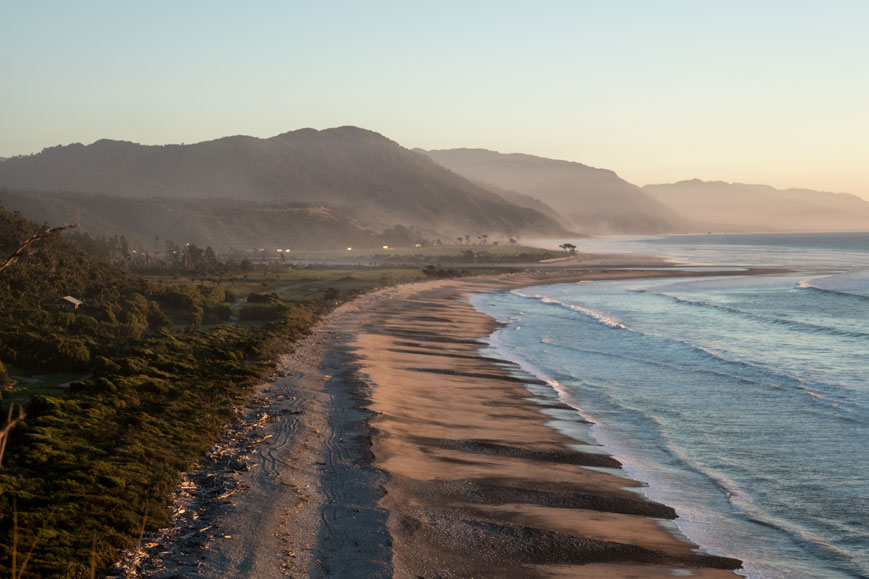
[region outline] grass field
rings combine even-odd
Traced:
[[[188,277],[180,274],[166,275],[145,275],[151,281],[166,285],[176,285],[187,282],[212,286],[218,286],[232,293],[235,297],[235,302],[243,302],[249,294],[275,294],[284,299],[291,301],[318,300],[323,298],[327,292],[333,293],[337,291],[338,295],[353,294],[388,285],[423,280],[425,276],[419,267],[317,267],[291,268],[287,266],[274,265],[267,271],[254,271],[249,273],[221,276],[192,274]]]
[[[282,259],[286,262],[300,261],[323,262],[337,261],[362,263],[381,262],[398,258],[405,258],[409,261],[431,261],[439,258],[448,261],[459,259],[467,252],[484,253],[497,258],[507,258],[515,256],[546,253],[547,251],[539,248],[503,242],[483,244],[478,243],[466,244],[448,244],[421,246],[406,246],[371,249],[360,249],[354,248],[341,250],[325,249],[321,250],[311,249],[293,250],[289,253],[275,254],[262,254],[264,258],[280,263]]]
[[[35,395],[62,396],[67,390],[70,383],[84,379],[88,375],[80,373],[35,373],[22,370],[13,366],[7,365],[7,370],[14,383],[12,387],[4,391],[0,407],[4,409],[8,408],[9,403],[21,403],[25,402]]]

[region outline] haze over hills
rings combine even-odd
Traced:
[[[490,191],[494,192],[512,204],[522,207],[533,209],[549,217],[557,222],[567,230],[571,230],[575,227],[561,214],[552,207],[537,198],[530,195],[502,188],[490,183],[476,182],[479,185]]]
[[[549,217],[531,208],[521,207],[374,132],[354,127],[342,127],[324,130],[302,129],[266,139],[238,136],[189,145],[145,146],[129,142],[101,140],[87,146],[78,144],[48,148],[35,155],[11,158],[0,164],[0,186],[19,190],[94,193],[133,199],[230,199],[253,202],[310,203],[327,206],[361,228],[381,230],[400,225],[415,225],[434,235],[441,233],[562,234],[565,230]]]
[[[869,203],[852,195],[696,180],[641,188],[621,179],[614,172],[577,163],[519,154],[504,154],[482,149],[411,151],[377,133],[351,126],[325,130],[301,129],[266,139],[237,136],[189,145],[148,146],[108,140],[48,148],[37,154],[0,160],[0,203],[41,222],[80,222],[81,230],[95,234],[123,234],[146,241],[158,237],[223,248],[375,246],[425,237],[450,239],[468,234],[561,237],[572,231],[594,234],[651,234],[717,231],[780,231],[869,230]]]
[[[576,163],[519,154],[504,154],[482,149],[422,151],[442,165],[470,179],[485,185],[521,192],[546,203],[581,231],[594,234],[632,234],[691,233],[711,231],[832,231],[869,230],[869,203],[856,196],[801,189],[779,190],[769,186],[736,184],[695,180],[663,185],[651,185],[641,188],[622,180],[613,172]]]
[[[225,199],[209,200],[206,204],[198,199],[171,199],[163,198],[135,199],[105,196],[101,194],[22,192],[0,188],[0,206],[17,211],[40,222],[52,224],[78,223],[80,232],[95,236],[123,235],[132,240],[133,246],[160,252],[167,241],[225,250],[273,249],[278,248],[309,249],[378,248],[382,245],[406,245],[421,241],[426,237],[419,232],[399,226],[378,232],[363,228],[341,213],[324,206],[281,203],[260,203]]]
[[[674,232],[690,229],[682,217],[645,194],[640,188],[621,179],[613,171],[590,167],[579,163],[550,159],[522,154],[505,154],[483,149],[453,149],[423,151],[438,163],[451,170],[472,180],[529,195],[549,205],[580,231],[593,234],[650,234]]]
[[[651,197],[697,223],[704,229],[710,231],[807,231],[856,231],[869,230],[869,203],[857,196],[843,193],[832,193],[801,189],[780,190],[764,185],[729,183],[719,181],[708,182],[695,179],[671,184],[648,185],[643,188]]]

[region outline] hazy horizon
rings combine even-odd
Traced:
[[[27,156],[37,154],[49,148],[66,146],[74,144],[90,145],[102,140],[111,140],[119,142],[127,142],[147,146],[191,145],[218,140],[229,137],[251,137],[259,139],[268,139],[289,132],[310,129],[320,131],[338,128],[342,127],[328,127],[318,128],[306,126],[295,128],[269,135],[262,136],[246,134],[223,135],[194,142],[180,142],[148,143],[131,139],[118,138],[114,139],[101,138],[91,142],[83,142],[78,141],[47,146],[37,151],[3,156],[3,158],[10,158],[18,156]],[[611,170],[621,177],[620,171],[611,167],[596,167],[579,160],[566,159],[554,157],[547,157],[524,151],[500,151],[496,149],[481,147],[470,147],[458,146],[450,148],[431,149],[427,151],[437,151],[458,150],[464,149],[489,151],[504,155],[520,155],[536,157],[543,159],[576,163],[597,169]],[[722,183],[730,185],[771,186],[778,190],[785,191],[789,189],[811,189],[803,186],[785,187],[776,187],[768,183],[750,183],[721,179],[704,179],[697,177],[684,177],[665,183],[652,182],[648,183],[631,183],[639,187],[643,187],[668,184],[677,184],[692,181],[700,181],[704,183]],[[837,191],[817,189],[817,191],[832,193],[850,193],[869,201],[869,194],[863,195],[846,191]],[[397,143],[403,147],[411,150],[418,149],[425,151],[422,147],[409,146],[402,143]],[[370,130],[369,128],[355,125],[344,125]],[[374,131],[389,139],[389,135]]]
[[[516,2],[443,3],[429,7],[387,2],[295,6],[269,1],[243,11],[228,3],[151,3],[139,6],[91,1],[72,5],[59,2],[6,4],[0,11],[9,27],[0,44],[7,57],[2,66],[8,89],[1,94],[0,158],[34,153],[51,146],[109,138],[147,144],[190,143],[239,134],[264,137],[303,127],[359,126],[379,132],[409,148],[438,149],[469,147],[561,159],[612,170],[637,186],[696,179],[851,193],[869,199],[869,145],[863,137],[869,126],[863,107],[869,95],[869,81],[858,73],[869,58],[869,41],[862,32],[869,5],[845,0],[818,6],[805,2],[734,3],[548,2],[531,6]]]

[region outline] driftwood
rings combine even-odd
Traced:
[[[53,228],[46,226],[21,244],[13,254],[0,265],[0,272],[14,264],[24,257],[34,254],[37,250],[33,245],[39,241],[63,230],[79,227],[77,223]]]

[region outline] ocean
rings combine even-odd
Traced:
[[[677,510],[679,531],[708,552],[742,559],[748,577],[868,577],[869,568],[869,234],[762,234],[685,236],[577,241],[580,251],[633,252],[665,256],[700,266],[786,266],[794,272],[772,275],[587,282],[530,287],[503,293],[473,295],[471,304],[505,324],[490,337],[488,349],[549,383],[565,403],[594,423],[590,433],[605,451],[621,460],[629,477],[645,483],[644,494]]]

